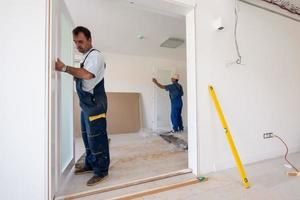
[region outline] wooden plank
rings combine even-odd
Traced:
[[[56,200],[69,200],[92,195],[102,193],[120,189],[141,184],[155,181],[168,178],[185,174],[190,173],[193,171],[190,169],[185,169],[183,170],[177,171],[164,174],[148,178],[142,179],[137,180],[129,182],[122,184],[100,188],[87,191],[80,192],[72,194],[59,197],[56,198]]]
[[[177,183],[164,186],[139,192],[127,195],[116,197],[109,200],[131,200],[137,198],[143,197],[145,196],[154,194],[159,193],[170,190],[175,189],[177,188],[186,186],[198,183],[209,180],[206,178],[201,181],[199,179],[195,178],[193,179]]]

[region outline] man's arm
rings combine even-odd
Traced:
[[[83,68],[77,68],[69,66],[68,65],[65,72],[77,78],[87,80],[93,79],[95,77],[94,74],[91,73]],[[58,60],[55,63],[55,70],[59,71],[63,71],[65,65],[60,59],[56,59]]]
[[[165,86],[161,84],[154,78],[152,79],[153,83],[155,83],[159,88],[164,89],[165,89]]]
[[[89,72],[83,68],[77,68],[69,66],[68,65],[66,72],[67,73],[77,78],[87,80],[93,79],[95,77],[94,74],[93,74]]]

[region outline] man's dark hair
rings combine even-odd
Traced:
[[[80,26],[76,27],[75,29],[73,29],[72,33],[73,31],[73,35],[77,36],[80,32],[83,33],[88,40],[91,39],[91,32],[86,28],[82,26]]]

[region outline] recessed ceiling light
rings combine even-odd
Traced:
[[[171,48],[176,48],[183,44],[185,41],[183,39],[177,38],[173,38],[171,37],[169,38],[163,42],[160,46],[160,47]]]
[[[144,35],[140,34],[136,37],[139,39],[144,39],[145,38]]]
[[[130,4],[134,4],[136,2],[132,1],[129,1]]]

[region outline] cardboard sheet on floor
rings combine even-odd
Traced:
[[[107,92],[108,102],[107,125],[108,133],[110,134],[129,133],[134,133],[139,131],[140,129],[140,104],[139,100],[140,98],[140,94],[138,93],[123,93],[113,92]]]

